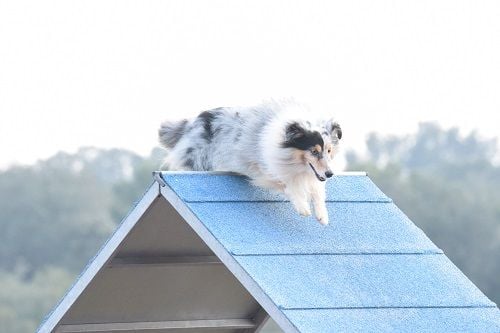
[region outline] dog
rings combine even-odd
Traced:
[[[328,224],[329,220],[325,202],[325,181],[333,176],[332,167],[333,158],[337,154],[342,133],[340,125],[332,119],[323,120],[310,118],[303,107],[294,102],[280,102],[270,101],[254,107],[224,107],[202,112],[195,119],[176,121],[167,121],[161,124],[159,135],[160,144],[169,151],[164,164],[171,170],[220,171],[233,172],[247,176],[254,185],[281,192],[289,199],[298,213],[304,216],[311,215],[310,202],[312,201],[316,218],[323,225]]]

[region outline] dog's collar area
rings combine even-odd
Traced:
[[[326,178],[319,175],[318,173],[311,163],[309,163],[310,166],[314,173],[316,177],[319,181],[326,181]]]

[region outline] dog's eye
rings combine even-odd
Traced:
[[[328,149],[328,154],[332,153],[331,152],[331,148]]]
[[[319,151],[317,150],[312,150],[311,152],[314,156],[318,156],[319,155]]]

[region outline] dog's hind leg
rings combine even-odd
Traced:
[[[326,225],[329,223],[329,219],[325,201],[326,197],[325,191],[325,187],[324,183],[317,182],[311,186],[311,196],[314,208],[316,218],[321,224]]]

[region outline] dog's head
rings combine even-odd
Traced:
[[[326,122],[322,122],[319,126],[314,127],[308,122],[291,122],[286,125],[285,132],[285,140],[282,147],[294,149],[293,154],[294,162],[299,163],[310,168],[310,172],[314,174],[319,181],[323,181],[333,176],[332,168],[331,164],[334,157],[338,150],[339,141],[342,137],[342,131],[340,125],[336,122],[332,120]]]

